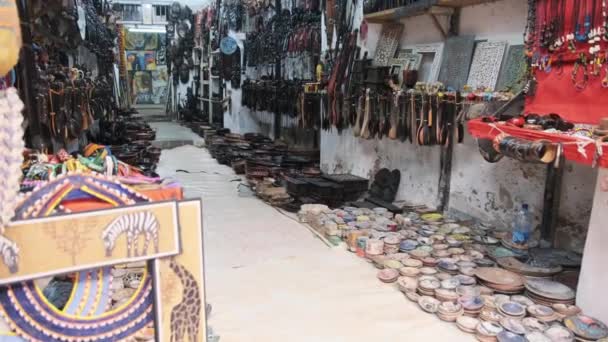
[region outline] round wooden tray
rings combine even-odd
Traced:
[[[524,281],[522,277],[514,272],[496,267],[481,267],[476,269],[475,274],[476,277],[485,283],[490,284],[495,284],[503,287],[514,288],[518,288],[524,286]]]
[[[575,292],[569,287],[565,285],[555,281],[544,279],[528,279],[525,284],[526,290],[532,294],[538,297],[545,298],[550,300],[565,301],[569,301],[575,298]]]

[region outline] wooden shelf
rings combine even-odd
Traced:
[[[365,20],[370,23],[385,23],[397,21],[404,18],[428,14],[433,16],[442,15],[452,15],[454,12],[454,8],[459,8],[486,3],[494,2],[497,0],[426,0],[406,6],[393,8],[377,12],[369,13],[364,15]]]

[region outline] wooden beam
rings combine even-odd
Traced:
[[[430,18],[431,17],[435,27],[436,27],[442,36],[442,37],[444,41],[447,37],[447,33],[437,18],[436,14],[429,13]]]

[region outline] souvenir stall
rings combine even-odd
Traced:
[[[4,139],[0,139],[0,172],[3,178],[0,202],[0,246],[3,252],[0,264],[0,337],[3,341],[110,341],[137,339],[142,341],[201,340],[207,337],[204,283],[201,206],[200,200],[184,201],[181,187],[153,176],[130,163],[146,153],[157,160],[161,150],[146,149],[155,133],[143,130],[125,115],[112,123],[113,133],[140,137],[144,151],[130,152],[118,147],[89,144],[79,150],[70,146],[86,129],[96,115],[116,115],[114,87],[105,87],[102,79],[93,79],[94,72],[103,77],[112,73],[114,41],[102,29],[106,23],[97,22],[111,15],[106,1],[70,1],[50,6],[47,2],[21,2],[9,1],[0,6],[0,38],[11,53],[0,55],[0,72],[3,82],[0,86],[0,114]],[[85,18],[87,27],[84,46],[98,57],[97,70],[86,70],[71,53],[82,38],[72,25],[76,22],[83,25]],[[49,145],[32,138],[33,133],[43,131]],[[60,35],[49,37],[49,24],[59,28]],[[29,26],[20,24],[29,20],[37,24]],[[39,150],[26,149],[25,138],[30,146]]]
[[[555,247],[564,166],[573,162],[604,167],[603,120],[599,111],[605,70],[605,5],[598,1],[546,1],[528,1],[523,45],[509,36],[509,42],[457,34],[470,23],[457,23],[458,17],[485,10],[466,8],[484,1],[422,1],[403,4],[387,1],[369,1],[349,12],[349,2],[328,2],[323,15],[326,22],[343,25],[326,31],[337,35],[327,57],[328,75],[321,124],[327,131],[321,143],[331,151],[327,156],[322,149],[322,163],[342,164],[322,171],[329,173],[348,169],[343,164],[358,164],[372,152],[378,157],[369,173],[395,193],[400,186],[437,185],[434,205],[404,202],[396,206],[355,202],[335,210],[319,204],[302,206],[299,217],[332,244],[346,243],[350,251],[371,260],[378,269],[379,281],[396,284],[402,292],[424,310],[458,326],[481,341],[548,341],[597,340],[608,337],[605,307],[592,302],[601,296],[596,284],[603,273],[600,247],[605,236],[598,230],[603,215],[602,170],[600,176],[584,255]],[[534,227],[527,204],[518,203],[518,213],[506,212],[514,226],[490,223],[451,211],[453,200],[454,175],[469,167],[458,160],[462,144],[472,143],[466,132],[475,138],[473,151],[490,164],[511,159],[507,164],[526,163],[545,171],[541,190],[539,235],[531,237]],[[442,37],[441,43],[408,44],[408,35],[423,22]],[[371,59],[354,49],[367,50],[370,38],[377,45]],[[524,192],[527,178],[506,172]],[[511,7],[512,1],[488,6],[494,11]],[[437,160],[428,176],[427,155]],[[399,146],[382,160],[378,153]],[[464,186],[477,186],[469,173]],[[414,187],[404,198],[421,196]],[[500,171],[486,178],[500,182]],[[413,153],[427,156],[411,159],[402,156]],[[334,4],[347,7],[334,13]],[[392,173],[385,165],[396,165]],[[349,85],[360,82],[351,92]],[[493,202],[485,211],[495,210]],[[501,188],[501,196],[511,195]]]

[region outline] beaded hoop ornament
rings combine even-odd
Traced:
[[[49,302],[33,281],[18,283],[0,288],[0,314],[16,334],[25,340],[48,341],[114,341],[128,339],[154,321],[153,301],[154,297],[151,277],[145,272],[139,287],[129,301],[114,310],[106,312],[111,294],[110,289],[112,283],[111,266],[97,269],[77,272],[73,291],[64,309],[59,310]],[[124,186],[114,179],[102,175],[86,174],[68,174],[37,188],[22,199],[16,209],[16,219],[22,219],[49,216],[65,210],[60,203],[76,193],[79,197],[84,193],[115,206],[131,205],[136,203],[149,201],[149,199]]]

